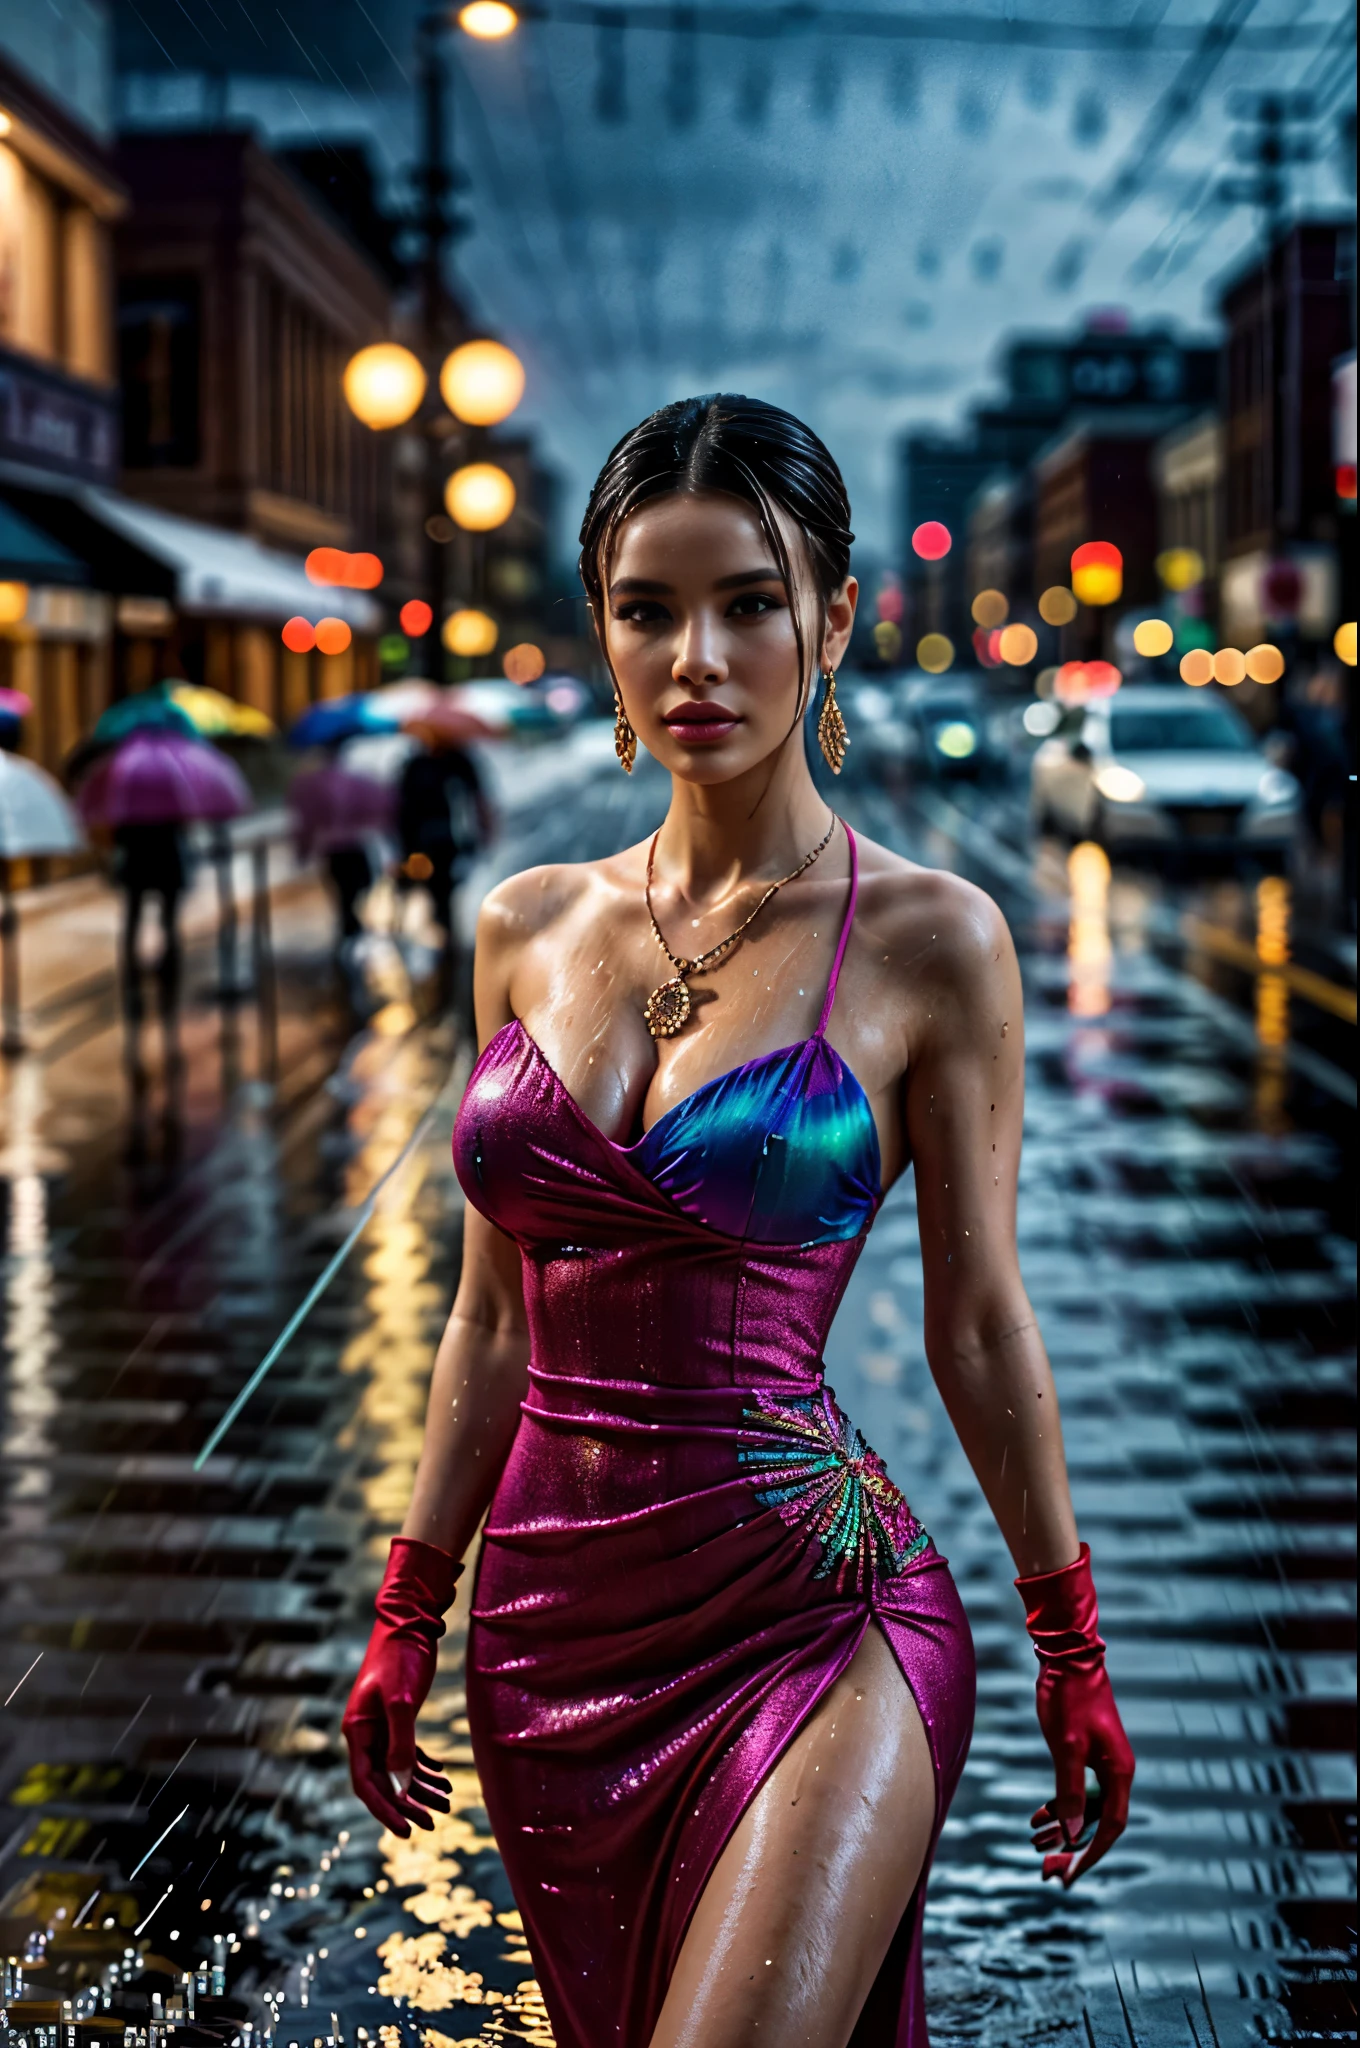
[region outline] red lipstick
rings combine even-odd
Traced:
[[[742,720],[727,707],[713,700],[686,700],[664,715],[663,722],[671,735],[683,744],[691,745],[713,744],[730,736]]]

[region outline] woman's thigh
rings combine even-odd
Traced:
[[[881,1631],[872,1624],[846,1671],[819,1704],[746,1811],[709,1879],[687,1932],[650,2048],[844,2048],[922,1871],[934,1822],[935,1782],[925,1732],[912,1695]]]

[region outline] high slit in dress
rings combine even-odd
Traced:
[[[975,1675],[970,1631],[948,1566],[824,1381],[823,1344],[881,1198],[878,1136],[866,1094],[825,1037],[856,902],[858,858],[849,828],[850,896],[819,1023],[808,1039],[743,1064],[673,1106],[633,1145],[608,1140],[576,1104],[522,1024],[513,1020],[488,1043],[469,1081],[453,1137],[456,1169],[467,1198],[521,1248],[531,1348],[529,1388],[512,1448],[489,1510],[473,1593],[467,1656],[468,1718],[488,1812],[519,1908],[559,2048],[647,2048],[693,1910],[730,1834],[776,1762],[876,1621],[892,1649],[923,1720],[934,1770],[936,1813],[927,1864],[854,2034],[852,2048],[927,2048],[920,1945],[926,1874],[971,1738]]]

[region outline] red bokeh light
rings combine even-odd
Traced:
[[[319,652],[325,655],[336,655],[344,652],[351,645],[352,635],[350,627],[344,620],[328,615],[319,621],[315,630],[315,643]]]
[[[931,520],[921,524],[913,531],[911,543],[914,551],[922,560],[937,561],[942,559],[949,553],[952,546],[952,537],[948,528],[941,522]]]
[[[1103,660],[1096,660],[1085,663],[1087,687],[1090,695],[1097,697],[1112,695],[1120,688],[1122,680],[1121,672],[1115,665]]]
[[[1000,628],[987,629],[979,627],[973,632],[972,639],[974,651],[979,662],[986,668],[995,668],[1001,666],[1001,658],[999,652]]]
[[[383,563],[375,553],[360,552],[348,556],[344,581],[350,587],[365,590],[378,588],[383,579]]]
[[[1335,487],[1336,495],[1343,500],[1354,501],[1357,497],[1357,465],[1344,463],[1336,465],[1335,478]]]
[[[431,606],[423,600],[413,599],[402,606],[399,615],[399,622],[402,632],[411,638],[421,638],[430,631],[434,615]]]
[[[324,546],[313,549],[307,556],[304,564],[305,572],[311,582],[324,586],[341,585],[345,579],[345,571],[348,558],[341,549]]]
[[[312,624],[304,617],[298,615],[289,619],[282,628],[281,636],[284,647],[295,653],[307,653],[316,645],[316,633]]]
[[[1111,542],[1093,541],[1080,545],[1071,556],[1071,569],[1077,573],[1086,568],[1105,568],[1116,571],[1122,571],[1123,559],[1121,551]]]

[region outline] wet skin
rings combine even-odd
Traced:
[[[828,1037],[864,1087],[877,1122],[886,1184],[914,1162],[923,1257],[927,1356],[949,1413],[1021,1574],[1059,1569],[1078,1554],[1052,1376],[1018,1271],[1014,1203],[1023,1110],[1023,1030],[1018,968],[1004,919],[983,892],[861,840],[860,900]],[[791,604],[753,510],[725,496],[689,493],[651,502],[626,521],[607,569],[608,616],[598,623],[627,715],[642,743],[672,773],[672,803],[655,848],[654,912],[674,952],[693,956],[719,941],[824,835],[830,818],[806,768],[800,720],[809,678],[800,681]],[[696,1016],[677,1039],[653,1043],[640,1014],[649,991],[674,971],[654,941],[643,899],[647,845],[602,861],[528,870],[488,897],[477,935],[476,1002],[480,1043],[518,1017],[583,1110],[607,1136],[627,1141],[701,1084],[814,1028],[846,899],[849,847],[838,829],[816,864],[769,903],[736,955],[694,985]],[[852,1670],[873,1710],[861,1717],[856,1782],[892,1787],[892,1825],[865,1829],[859,1800],[826,1801],[819,1834],[845,1905],[844,1943],[814,1972],[798,1962],[829,1909],[793,1870],[805,1823],[782,1793],[790,1763],[779,1766],[716,1870],[679,1959],[655,2048],[680,2048],[715,1982],[761,1986],[701,2030],[712,2047],[771,2038],[845,2040],[895,1921],[892,1911],[867,1935],[862,1901],[874,1894],[902,1911],[918,1879],[933,1817],[934,1786],[917,1709],[893,1659],[865,1646]],[[423,1453],[404,1532],[460,1555],[472,1539],[514,1435],[528,1360],[518,1249],[469,1210],[461,1284],[435,1366]],[[807,648],[833,669],[848,643],[857,591],[851,579],[820,614],[808,582],[796,593]],[[1045,1850],[1075,1832],[1083,1800],[1070,1779],[1033,1821]],[[1121,1826],[1112,1818],[1077,1860],[1053,1860],[1066,1882],[1103,1855]],[[422,1821],[420,1781],[396,1798],[396,1820]],[[785,1969],[766,1964],[773,1924],[783,1927]],[[736,1898],[759,1897],[762,1911],[732,1909]],[[791,558],[803,562],[800,536],[788,531]],[[825,1707],[803,1734],[820,1740]]]

